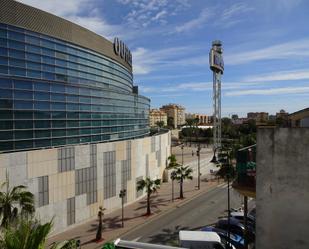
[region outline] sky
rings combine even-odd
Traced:
[[[218,39],[222,41],[224,52],[225,71],[222,77],[222,116],[230,117],[233,113],[245,118],[247,112],[265,111],[274,114],[282,109],[291,113],[309,106],[309,1],[305,0],[196,0],[21,0],[19,1],[65,18],[101,35],[112,41],[114,37],[118,37],[125,42],[131,51],[133,59],[134,84],[139,86],[139,93],[151,99],[151,108],[157,108],[166,103],[176,103],[184,106],[187,112],[212,115],[212,73],[209,68],[209,52],[212,41]]]

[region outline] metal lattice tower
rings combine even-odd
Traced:
[[[223,58],[222,53],[223,55],[222,42],[217,40],[212,42],[212,47],[210,51],[210,67],[213,72],[213,149],[215,153],[217,149],[221,147],[221,76],[223,73],[224,67]]]

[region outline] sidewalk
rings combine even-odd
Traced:
[[[145,216],[146,210],[146,197],[124,207],[124,228],[121,227],[121,209],[115,211],[105,215],[103,221],[103,225],[105,228],[102,233],[104,240],[99,243],[94,242],[98,223],[97,219],[88,222],[80,225],[67,231],[49,238],[48,243],[49,244],[55,241],[61,241],[71,239],[81,239],[81,248],[84,249],[101,248],[104,243],[111,241],[124,235],[125,233],[130,232],[136,228],[141,226],[182,205],[203,193],[207,192],[212,188],[219,184],[218,181],[207,181],[205,176],[201,176],[201,187],[198,191],[196,187],[197,183],[197,179],[195,178],[191,181],[186,181],[184,184],[184,199],[178,199],[179,195],[179,185],[175,180],[174,185],[174,193],[175,199],[172,203],[172,195],[171,193],[172,185],[171,181],[167,183],[163,183],[158,193],[154,194],[151,199],[151,206],[152,216]]]

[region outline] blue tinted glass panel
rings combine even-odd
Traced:
[[[15,147],[16,149],[20,149],[33,148],[33,141],[29,140],[25,140],[27,141],[16,141],[15,143]]]
[[[60,92],[64,93],[65,89],[65,86],[64,85],[52,84],[51,87],[51,91],[54,92]]]
[[[33,108],[33,104],[32,101],[27,101],[15,100],[14,103],[14,108],[17,109],[31,109]]]
[[[9,61],[10,66],[22,67],[25,68],[26,62],[25,64],[25,60],[14,59],[10,58]]]
[[[33,119],[33,112],[31,111],[14,111],[14,118],[17,119]]]
[[[10,110],[0,110],[0,119],[13,119],[13,112]]]
[[[67,62],[62,60],[56,59],[56,65],[64,67],[67,67]]]
[[[37,70],[41,70],[41,64],[37,63],[29,62],[27,62],[27,68],[30,69]]]
[[[28,130],[26,131],[15,131],[15,139],[32,139],[33,137],[33,132],[32,130]]]
[[[28,52],[40,54],[41,52],[41,51],[40,47],[31,45],[26,45],[26,51]]]
[[[28,53],[26,53],[26,57],[28,61],[29,60],[35,62],[39,62],[40,64],[41,60],[41,56],[39,55]]]
[[[51,109],[54,110],[65,110],[66,108],[66,107],[65,103],[51,103]]]
[[[0,74],[8,74],[8,67],[6,66],[2,66],[1,64],[0,69]]]
[[[65,95],[63,94],[51,94],[51,100],[54,101],[65,101],[66,99]]]
[[[32,100],[33,98],[33,93],[31,92],[25,91],[21,91],[15,90],[14,93],[14,97],[15,99],[19,99]]]
[[[8,150],[13,150],[13,142],[0,142],[0,146],[1,150],[5,150],[10,151]]]
[[[8,58],[2,57],[0,57],[0,65],[4,65],[7,66],[8,64]]]
[[[0,46],[3,47],[8,47],[8,43],[7,39],[0,38]]]
[[[49,130],[39,130],[35,131],[35,137],[38,138],[44,138],[51,137],[51,131]]]
[[[51,141],[49,140],[45,140],[46,139],[42,140],[35,140],[34,144],[35,142],[34,146],[39,148],[40,147],[50,147],[51,145]]]
[[[24,120],[21,122],[19,121],[15,121],[15,129],[32,129],[33,127],[33,121],[31,120]]]
[[[74,102],[78,103],[79,101],[79,97],[74,95],[68,95],[67,98],[67,102]]]
[[[66,126],[66,121],[61,121],[63,120],[59,121],[61,120],[57,121],[52,121],[52,127],[61,128],[65,128]]]
[[[51,80],[55,80],[55,74],[51,73],[43,72],[42,75],[43,80],[44,79]]]
[[[20,41],[24,42],[25,40],[25,36],[24,34],[16,33],[18,32],[8,31],[8,37],[11,39]]]
[[[32,90],[32,83],[31,81],[27,81],[19,80],[20,81],[14,80],[14,88],[22,89],[31,90]]]
[[[50,57],[44,56],[42,56],[42,62],[48,64],[54,65],[55,63],[55,59]]]
[[[56,48],[55,47],[55,46],[54,42],[53,42],[46,40],[42,39],[41,42],[42,47],[46,47],[52,49]]]
[[[23,50],[24,52],[25,48],[25,44],[20,42],[9,40],[8,41],[8,48],[20,50]]]
[[[34,121],[34,124],[35,128],[50,128],[51,124],[52,123],[48,120],[43,120],[39,121]]]
[[[27,34],[26,38],[26,42],[36,45],[38,45],[39,47],[40,43],[40,39],[39,38],[32,36],[28,36]]]
[[[0,131],[0,140],[9,140],[13,139],[13,132],[9,131]]]
[[[34,119],[50,119],[50,112],[48,111],[35,111],[34,114]]]
[[[34,102],[34,109],[39,110],[49,110],[50,108],[50,103],[48,102]]]
[[[7,38],[7,31],[2,29],[0,29],[0,37],[5,38]]]
[[[77,112],[68,112],[67,114],[67,118],[70,119],[79,119],[79,113]],[[68,104],[67,107],[68,109]]]
[[[41,72],[40,71],[28,70],[27,71],[27,76],[31,78],[39,78],[40,80],[41,76]]]
[[[14,58],[21,59],[25,59],[25,52],[15,50],[11,49],[9,51],[9,56]]]
[[[45,71],[51,72],[55,72],[55,67],[54,66],[46,65],[43,64],[42,66],[42,70]]]
[[[34,92],[34,99],[37,100],[50,100],[50,95],[49,93],[41,92]]]
[[[42,54],[47,56],[54,57],[55,57],[55,51],[49,49],[43,48],[42,50]]]
[[[3,109],[11,109],[12,107],[12,102],[11,100],[1,99],[0,100],[0,108]]]
[[[48,83],[34,82],[34,90],[45,91],[50,91],[50,84]]]
[[[10,74],[16,76],[26,76],[26,71],[25,69],[17,68],[10,67]]]
[[[12,98],[12,90],[0,90],[0,98]]]
[[[66,112],[52,112],[51,115],[52,119],[66,119]]]
[[[4,48],[0,48],[0,56],[7,56],[8,54],[8,49]]]

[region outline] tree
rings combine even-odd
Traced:
[[[150,205],[150,198],[151,194],[155,193],[159,189],[161,182],[161,180],[160,179],[152,180],[151,179],[147,177],[144,181],[144,179],[139,180],[137,183],[137,191],[140,191],[146,189],[147,197],[147,210],[146,215],[150,215],[151,214]]]
[[[182,166],[178,168],[173,172],[172,172],[175,178],[176,181],[177,179],[180,184],[180,199],[182,199],[184,198],[183,191],[183,184],[184,180],[188,179],[191,180],[193,179],[192,174],[192,169],[188,167],[190,166],[183,167],[185,166]]]
[[[52,227],[52,222],[47,223],[42,225],[37,221],[33,221],[24,219],[20,219],[18,222],[17,227],[8,227],[4,230],[2,238],[0,241],[0,248],[7,249],[43,249],[45,245],[46,238]]]
[[[177,162],[177,159],[175,155],[173,154],[171,154],[168,158],[169,162],[167,168],[168,169],[173,169],[178,167],[179,166],[181,165]]]
[[[6,185],[6,192],[0,192],[0,217],[2,217],[1,226],[6,227],[19,216],[26,217],[33,214],[35,210],[34,203],[34,196],[31,192],[24,190],[27,188],[22,185],[16,186],[11,189],[10,190],[8,182],[6,182],[1,185],[0,190]]]
[[[164,121],[157,121],[156,123],[157,127],[161,128],[164,127]]]

